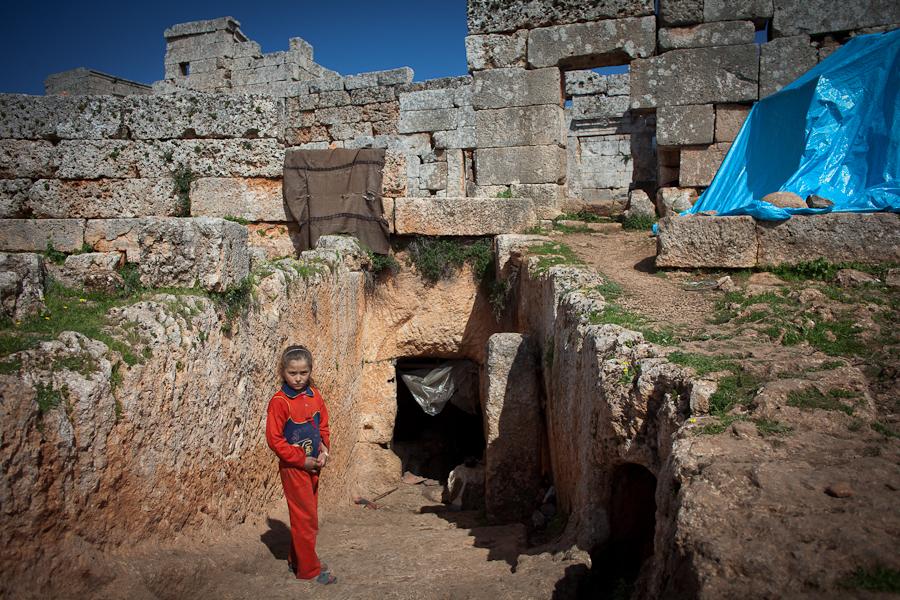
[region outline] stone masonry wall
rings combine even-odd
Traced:
[[[49,75],[44,82],[46,95],[78,95],[107,94],[121,96],[133,94],[148,94],[152,92],[151,86],[117,77],[97,71],[83,68],[77,68]]]

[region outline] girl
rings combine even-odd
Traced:
[[[282,354],[279,371],[282,381],[281,389],[273,395],[268,405],[266,428],[267,443],[279,458],[279,471],[289,509],[291,529],[291,545],[288,562],[289,567],[298,579],[316,579],[318,583],[329,584],[336,582],[336,578],[318,558],[315,547],[318,528],[317,507],[318,473],[327,464],[330,439],[328,412],[319,391],[312,385],[311,374],[313,363],[312,354],[303,346],[289,346]]]

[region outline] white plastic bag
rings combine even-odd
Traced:
[[[452,376],[453,366],[448,365],[429,370],[425,369],[411,371],[400,375],[416,401],[427,415],[435,416],[441,412],[456,390],[455,382]]]

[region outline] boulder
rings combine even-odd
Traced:
[[[698,198],[697,191],[692,188],[665,187],[657,190],[656,203],[657,211],[661,217],[673,216],[691,208]]]
[[[784,191],[769,193],[761,199],[779,208],[807,208],[807,205],[801,197],[796,193]]]
[[[881,281],[876,277],[868,273],[854,269],[839,269],[835,276],[835,281],[842,287],[858,287],[871,284],[877,284]]]
[[[756,266],[758,245],[754,218],[748,216],[722,217],[674,216],[664,218],[659,222],[656,263],[657,267],[670,267],[687,268],[708,267],[747,268]]]
[[[656,210],[647,193],[639,189],[634,189],[629,194],[629,204],[624,214],[626,219],[633,217],[643,217],[656,218]]]
[[[0,314],[10,319],[17,321],[41,313],[45,309],[44,298],[45,268],[42,255],[27,253],[15,254],[0,252]]]
[[[806,202],[806,206],[810,208],[820,209],[825,208],[831,208],[834,204],[831,200],[815,194],[807,196]]]

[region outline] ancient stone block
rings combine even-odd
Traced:
[[[80,250],[84,242],[84,220],[78,219],[0,219],[0,251],[43,252],[48,249],[48,242],[54,249],[65,252],[72,252]]]
[[[467,12],[468,30],[470,34],[506,32],[525,28],[530,29],[547,25],[646,16],[653,14],[653,3],[648,0],[629,1],[625,0],[602,0],[590,2],[575,0],[528,0],[524,2],[494,2],[490,0],[473,0],[468,3]]]
[[[727,142],[713,144],[705,148],[685,148],[681,150],[679,184],[683,186],[696,186],[701,187],[709,185],[716,173],[731,145]]]
[[[651,201],[647,193],[639,189],[634,189],[629,194],[629,204],[625,214],[625,218],[634,217],[643,217],[656,218],[656,213],[655,206]]]
[[[226,95],[181,93],[172,95],[145,95],[127,97],[123,120],[133,139],[159,139],[192,137],[213,138],[279,138],[280,134],[282,108],[279,101],[271,97],[256,95]]]
[[[496,235],[502,233],[517,232],[530,226],[536,221],[531,200],[519,198],[396,198],[395,203],[395,227],[398,235],[469,236]]]
[[[396,93],[394,87],[374,87],[372,88],[362,88],[351,90],[349,94],[350,98],[350,103],[356,105],[361,105],[379,102],[390,102],[396,100]]]
[[[487,148],[475,150],[476,176],[478,185],[498,185],[514,183],[560,183],[565,179],[566,159],[565,149],[555,146],[528,146],[523,147]]]
[[[142,284],[152,287],[176,286],[181,287],[192,287],[196,285],[208,290],[221,291],[239,283],[248,275],[249,263],[247,240],[247,229],[238,223],[210,217],[190,218],[150,218],[142,220],[139,236],[140,254],[140,276]]]
[[[776,39],[762,45],[760,51],[759,97],[763,98],[772,94],[791,82],[818,63],[816,47],[811,45],[808,35],[796,36]]]
[[[32,185],[31,179],[0,179],[0,219],[12,219],[23,218],[27,216],[28,208],[27,200],[29,191]]]
[[[339,106],[344,106],[351,103],[349,93],[341,90],[341,91],[322,92],[316,96],[316,104],[315,108],[323,108]]]
[[[315,110],[315,117],[317,122],[322,124],[331,125],[342,123],[351,123],[358,122],[363,119],[363,106],[344,106],[340,107],[329,107]]]
[[[473,105],[476,109],[484,109],[543,104],[551,104],[562,105],[561,79],[559,70],[555,68],[528,70],[517,68],[481,70],[474,74]]]
[[[246,226],[248,230],[248,244],[251,250],[256,249],[261,250],[266,258],[270,259],[288,256],[296,256],[306,245],[302,243],[298,223],[261,223],[250,223]]]
[[[674,28],[661,28],[658,33],[659,47],[660,52],[676,49],[733,45],[751,44],[755,42],[755,28],[752,21],[729,21],[725,22],[709,23],[686,27]]]
[[[349,140],[364,136],[371,137],[373,134],[373,127],[371,123],[365,122],[360,122],[356,123],[342,123],[330,126],[328,130],[330,138],[337,141],[342,140]]]
[[[656,202],[657,211],[661,217],[673,216],[691,208],[696,201],[698,197],[697,191],[691,188],[665,187],[657,189]]]
[[[900,23],[900,3],[893,0],[859,0],[852,2],[842,2],[838,0],[813,0],[809,1],[791,0],[775,0],[772,28],[776,37],[790,36],[800,34],[814,35],[820,33],[843,31]]]
[[[446,189],[447,185],[447,162],[433,162],[420,165],[419,171],[419,188],[433,191]]]
[[[565,145],[565,112],[559,105],[539,105],[535,106],[476,111],[476,143],[479,148],[512,146]]]
[[[659,145],[672,146],[699,144],[709,144],[713,142],[715,123],[715,113],[711,104],[704,105],[664,106],[657,109],[657,141]]]
[[[455,90],[449,89],[435,89],[401,93],[399,95],[399,105],[401,111],[427,110],[431,109],[450,108],[454,106],[454,94]]]
[[[465,42],[467,61],[469,71],[493,68],[518,67],[525,67],[527,32],[523,30],[510,35],[489,34],[485,35],[470,35],[465,38]]]
[[[324,77],[313,80],[307,82],[308,89],[310,93],[319,93],[329,91],[344,90],[344,80],[340,77]]]
[[[28,191],[28,206],[34,216],[40,218],[112,218],[154,216],[173,216],[180,213],[181,202],[174,192],[174,184],[172,178],[148,178],[141,179],[59,180],[37,180]]]
[[[410,67],[401,67],[393,69],[380,71],[376,72],[377,80],[379,86],[393,86],[397,85],[408,84],[413,81],[414,73]]]
[[[21,253],[13,254],[0,252],[0,313],[7,318],[18,321],[40,313],[45,307],[43,294],[45,278],[45,269],[42,255],[31,253]]]
[[[84,243],[96,250],[102,252],[124,252],[128,262],[140,262],[139,232],[142,220],[138,218],[128,218],[126,219],[109,219],[87,220],[84,232]]]
[[[399,133],[410,133],[449,130],[457,129],[457,113],[456,109],[450,108],[441,108],[441,109],[407,111],[401,111],[398,127]]]
[[[756,266],[758,245],[754,218],[747,216],[725,217],[712,217],[692,215],[665,217],[658,224],[656,267],[697,268],[705,267],[748,268]]]
[[[540,484],[540,453],[534,451],[534,441],[540,439],[542,428],[539,402],[541,388],[538,377],[538,351],[529,338],[518,333],[499,333],[491,336],[487,344],[482,402],[486,443],[485,460],[485,503],[488,514],[494,517],[516,519],[529,515],[533,509],[532,505]]]
[[[773,5],[772,0],[704,0],[703,7],[704,22],[719,21],[728,21],[756,19],[758,20],[773,17]]]
[[[533,29],[528,33],[527,56],[529,66],[537,68],[543,67],[562,66],[569,68],[586,68],[605,61],[623,62],[635,58],[644,58],[653,54],[656,46],[655,16],[638,18],[614,19]]]
[[[229,216],[254,221],[281,222],[293,220],[283,198],[281,181],[272,179],[228,178],[205,177],[192,181],[190,193],[192,216],[224,217]]]
[[[620,118],[630,109],[630,98],[626,96],[584,95],[574,96],[571,108],[571,115],[573,119],[615,119]]]
[[[344,78],[344,87],[348,90],[378,86],[378,76],[376,72],[370,72],[353,75],[349,75]]]
[[[9,140],[0,140],[0,178],[4,179],[11,178],[31,178],[35,179],[53,177],[56,169],[56,164],[53,145],[47,141]]]
[[[759,67],[756,44],[737,46],[675,50],[653,58],[636,60],[631,63],[630,79],[632,108],[648,108],[670,105],[703,104],[714,102],[738,102],[755,100],[758,92],[756,83],[758,79]]]
[[[565,96],[607,94],[607,77],[604,76],[592,70],[575,70],[564,72],[565,82]]]
[[[474,125],[473,127],[461,127],[451,131],[438,131],[434,133],[434,148],[472,148],[476,146],[476,133]]]
[[[715,137],[715,142],[730,142],[735,139],[749,112],[749,107],[740,105],[717,105],[715,109],[716,114]]]
[[[900,261],[900,215],[893,213],[830,213],[822,215],[795,215],[784,221],[759,221],[756,226],[759,242],[759,265],[793,264],[823,258],[835,263],[844,262],[887,263]]]
[[[670,26],[688,25],[703,22],[703,0],[659,0],[659,17],[661,25]]]
[[[559,206],[566,196],[566,190],[565,186],[553,183],[547,184],[536,184],[514,183],[509,186],[514,198],[528,198],[532,200],[536,216],[540,219],[550,219],[554,218],[560,214]],[[497,196],[495,192],[492,196]]]
[[[0,139],[102,139],[116,136],[121,129],[123,108],[132,99],[112,96],[33,96],[22,94],[0,94]]]

